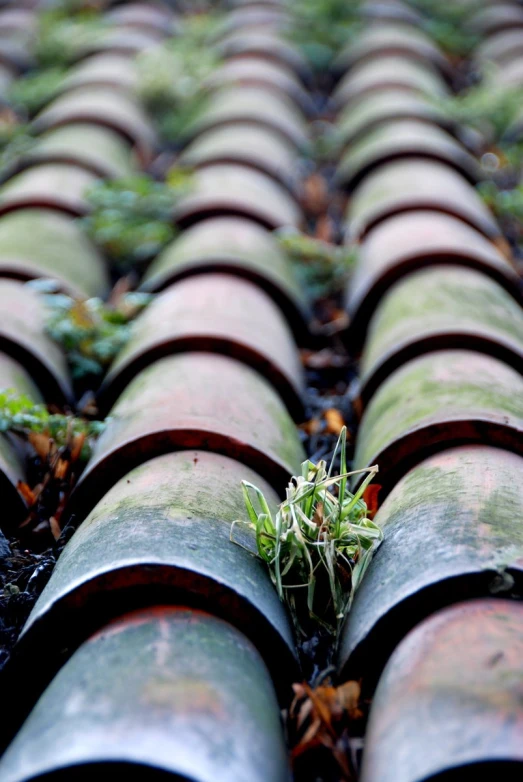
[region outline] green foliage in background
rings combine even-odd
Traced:
[[[518,222],[523,220],[523,184],[519,184],[517,187],[510,189],[499,188],[494,182],[489,181],[479,184],[478,189],[483,198],[486,203],[499,218],[503,220],[509,220]]]
[[[116,307],[95,298],[84,300],[78,300],[62,294],[51,294],[46,296],[46,301],[49,311],[47,330],[50,335],[64,350],[74,379],[79,379],[90,375],[101,376],[130,338],[131,320],[149,303],[152,295],[140,293],[128,293],[121,297]]]
[[[436,104],[452,121],[459,125],[472,127],[480,132],[488,139],[495,141],[499,140],[521,111],[521,88],[501,88],[486,74],[482,82],[456,95],[437,99]]]
[[[129,179],[100,182],[86,193],[92,211],[83,221],[91,237],[107,254],[121,270],[125,271],[152,257],[174,238],[173,213],[178,201],[190,192],[192,183],[191,171],[172,169],[165,183],[156,181],[146,175],[138,175]]]
[[[62,3],[57,7],[42,12],[39,16],[39,27],[36,45],[34,53],[39,64],[45,68],[55,68],[66,67],[77,54],[85,48],[96,45],[105,32],[110,29],[103,17],[95,6],[91,7],[85,3]]]
[[[359,12],[361,1],[357,0],[350,2],[343,0],[294,0],[289,9],[291,16],[291,22],[287,31],[287,35],[290,40],[299,46],[314,69],[319,71],[329,66],[334,56],[345,46],[356,37],[362,28],[362,18]]]
[[[62,448],[69,444],[75,436],[82,435],[86,438],[82,455],[84,459],[88,457],[90,448],[90,440],[98,436],[104,430],[104,423],[99,421],[89,421],[71,414],[51,413],[44,404],[34,402],[31,398],[12,389],[1,389],[0,394],[0,433],[12,432],[26,438],[33,434],[42,434],[52,438],[58,448]]]
[[[6,123],[0,128],[0,178],[4,177],[10,172],[15,170],[20,161],[33,147],[35,143],[35,138],[31,132],[30,126],[26,124]]]
[[[459,57],[466,57],[482,39],[467,27],[467,22],[472,16],[475,11],[481,7],[481,3],[471,0],[467,3],[453,0],[411,0],[411,5],[424,13],[423,28],[430,38],[447,53]]]
[[[295,267],[296,273],[312,296],[316,298],[335,294],[344,288],[356,263],[357,253],[355,246],[348,247],[331,244],[307,235],[293,229],[285,229],[277,234],[280,245],[283,249]]]
[[[176,143],[184,133],[186,127],[192,123],[205,106],[207,98],[205,82],[218,67],[220,60],[217,50],[212,44],[212,35],[222,17],[215,13],[207,13],[185,18],[182,34],[165,41],[162,45],[146,50],[139,54],[137,61],[139,80],[139,96],[154,119],[164,139]]]
[[[55,66],[38,71],[32,72],[14,81],[9,90],[8,96],[10,103],[30,117],[34,115],[55,97],[63,81],[66,70],[62,67]]]

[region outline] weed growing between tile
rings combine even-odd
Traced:
[[[93,418],[97,410],[87,407],[78,414],[51,409],[11,390],[0,390],[0,433],[20,442],[26,453],[26,483],[20,483],[18,488],[27,506],[27,515],[8,541],[0,531],[0,671],[4,667],[27,617],[50,577],[58,556],[73,532],[72,526],[61,529],[60,519],[68,498],[88,458],[95,440],[104,428],[104,423]]]
[[[176,147],[207,104],[209,96],[208,81],[220,64],[221,59],[216,48],[212,46],[212,36],[224,17],[220,12],[208,10],[186,18],[182,35],[167,39],[163,44],[141,52],[137,58],[138,94],[160,134],[164,143]]]
[[[249,521],[233,522],[230,539],[235,543],[234,530],[235,524],[246,524],[255,531],[257,549],[255,553],[267,566],[278,595],[287,607],[293,622],[298,651],[306,681],[293,683],[294,698],[284,718],[296,779],[349,780],[353,778],[354,760],[349,760],[351,753],[351,736],[355,725],[363,720],[364,712],[360,703],[360,683],[352,681],[336,686],[334,661],[339,633],[356,591],[382,538],[382,531],[371,519],[375,512],[376,484],[372,483],[378,472],[377,466],[353,472],[347,470],[347,429],[342,426],[329,466],[323,458],[316,463],[308,460],[303,463],[301,475],[292,478],[286,491],[286,497],[273,515],[261,491],[249,482],[243,482],[243,490]],[[356,474],[365,474],[365,478],[356,492],[350,492],[349,479]]]
[[[49,539],[49,531],[55,540],[61,535],[60,516],[69,495],[81,470],[89,458],[94,440],[100,435],[104,428],[103,422],[89,419],[85,417],[50,409],[42,403],[36,403],[30,398],[11,389],[0,390],[0,433],[9,435],[28,445],[29,483],[19,483],[18,488],[27,505],[27,517],[19,526],[18,533],[22,538],[32,532],[32,538],[38,540],[39,534],[44,541]]]
[[[515,262],[521,275],[523,271],[523,182],[511,186],[501,184],[491,180],[482,182],[478,188],[481,195],[488,206],[496,215],[502,227],[504,235],[508,241],[513,253]],[[520,148],[519,159],[523,159]],[[519,172],[520,177],[522,172]]]
[[[95,3],[76,2],[69,0],[63,0],[54,7],[43,11],[39,16],[39,26],[35,52],[37,62],[41,69],[57,67],[67,67],[79,49],[96,45],[102,35],[110,29],[99,8]]]
[[[419,10],[423,15],[422,28],[433,41],[456,63],[467,57],[480,41],[480,37],[468,28],[466,23],[476,8],[481,8],[481,2],[456,3],[452,0],[410,0],[410,5]]]
[[[119,352],[124,348],[130,336],[132,320],[145,308],[152,298],[150,294],[133,292],[122,295],[117,303],[104,303],[101,299],[95,298],[84,300],[72,298],[63,294],[53,294],[46,297],[49,308],[48,333],[63,349],[67,359],[73,381],[77,381],[77,391],[80,380],[87,390],[95,387]]]
[[[346,448],[346,428],[343,427],[329,467],[324,459],[316,464],[309,460],[303,462],[301,475],[292,478],[286,491],[286,498],[280,505],[274,517],[261,491],[251,483],[243,482],[242,486],[249,520],[248,525],[256,532],[257,554],[266,564],[280,598],[288,607],[299,643],[313,635],[318,626],[330,633],[334,652],[339,631],[372,556],[382,538],[381,530],[370,520],[364,496],[367,488],[378,472],[378,466],[352,472],[347,471]],[[365,478],[355,493],[350,491],[349,478],[358,473],[366,474]],[[335,460],[340,455],[340,474],[335,473]],[[234,522],[230,537],[234,541],[234,524],[244,522]]]
[[[32,149],[35,143],[35,139],[28,124],[21,122],[17,116],[13,114],[8,119],[0,130],[0,181],[3,181],[16,171],[20,162]]]
[[[312,93],[317,113],[310,125],[311,139],[309,158],[303,160],[302,205],[307,221],[305,234],[288,229],[277,235],[312,303],[314,343],[300,352],[306,373],[305,421],[299,428],[309,460],[303,464],[303,473],[290,482],[286,499],[274,517],[267,518],[255,487],[245,486],[249,522],[256,529],[259,555],[267,562],[275,587],[289,608],[296,628],[296,636],[304,680],[293,684],[294,698],[283,716],[296,782],[344,782],[355,779],[357,764],[354,752],[354,736],[360,736],[369,705],[361,700],[359,682],[338,683],[333,663],[337,629],[381,535],[371,520],[375,506],[375,491],[370,509],[365,502],[373,473],[368,473],[366,483],[356,495],[350,493],[348,476],[358,415],[355,406],[358,391],[356,362],[345,339],[348,317],[342,300],[357,258],[357,248],[340,245],[346,198],[334,184],[334,166],[341,146],[327,100],[333,86],[329,66],[340,49],[360,28],[356,4],[340,3],[336,0],[305,0],[294,5],[297,20],[289,36],[303,51],[313,71]],[[307,14],[301,14],[302,6],[307,6]]]
[[[87,192],[86,196],[92,211],[82,220],[87,232],[93,240],[107,255],[118,272],[122,274],[138,270],[176,237],[176,230],[173,224],[173,213],[178,202],[190,193],[192,185],[192,176],[189,170],[174,168],[169,171],[166,182],[158,182],[147,174],[138,175],[130,179],[101,182]]]
[[[10,389],[0,391],[0,432],[5,433],[10,432],[34,442],[37,450],[41,453],[43,441],[39,439],[41,435],[50,438],[58,449],[69,445],[78,457],[88,458],[90,451],[89,446],[90,438],[98,436],[104,427],[102,423],[87,420],[73,415],[50,411],[48,407],[41,403],[36,403],[27,396]]]
[[[293,16],[288,35],[291,41],[300,47],[310,64],[317,73],[330,65],[334,56],[356,36],[362,28],[361,16],[359,12],[361,1],[357,0],[349,3],[344,0],[294,0],[288,9]]]
[[[345,288],[356,261],[357,251],[355,246],[347,247],[333,244],[318,238],[293,230],[279,231],[279,240],[282,248],[293,263],[298,278],[314,300],[324,297],[330,297],[340,294]]]
[[[469,87],[458,94],[438,98],[434,97],[433,101],[438,109],[454,124],[466,128],[472,128],[480,133],[486,141],[498,145],[503,143],[501,139],[510,125],[516,118],[521,108],[521,90],[517,88],[507,88],[496,87],[487,74],[480,82]]]
[[[62,84],[67,72],[63,66],[53,66],[42,70],[35,71],[29,73],[22,78],[15,80],[9,89],[9,100],[16,109],[18,113],[27,118],[31,118],[54,98]]]

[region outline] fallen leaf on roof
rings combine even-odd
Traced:
[[[380,484],[369,484],[366,488],[363,494],[363,499],[367,506],[367,514],[370,519],[373,519],[379,507],[379,503],[378,496],[380,491],[382,487]]]
[[[337,408],[330,408],[324,411],[324,416],[326,423],[326,433],[335,435],[339,435],[345,425],[345,422],[341,413]]]

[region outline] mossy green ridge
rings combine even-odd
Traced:
[[[0,272],[4,269],[13,270],[12,274],[24,279],[43,277],[54,279],[69,292],[83,297],[104,295],[109,287],[109,280],[102,257],[71,218],[48,209],[21,209],[0,218]]]
[[[450,350],[434,352],[411,361],[392,374],[381,386],[372,399],[363,417],[357,442],[354,464],[356,469],[378,462],[380,454],[394,441],[414,430],[420,430],[432,423],[465,420],[488,419],[517,426],[523,426],[523,379],[519,373],[496,359],[469,351]]]
[[[498,342],[518,355],[523,356],[523,310],[511,295],[497,283],[481,273],[471,269],[435,266],[418,271],[402,279],[391,288],[382,300],[371,321],[361,363],[363,382],[385,359],[409,345],[442,334],[458,334]]]
[[[24,631],[31,644],[34,632],[48,638],[49,625],[61,636],[74,624],[81,627],[83,612],[89,611],[89,599],[108,590],[120,595],[119,604],[126,606],[126,591],[138,583],[141,589],[157,588],[185,590],[189,598],[211,605],[253,637],[269,634],[275,648],[267,650],[270,656],[292,656],[294,648],[289,624],[265,566],[256,555],[255,535],[243,525],[237,525],[233,542],[230,538],[232,522],[247,518],[241,486],[242,479],[260,484],[270,506],[276,508],[278,497],[266,482],[249,468],[227,457],[202,451],[184,451],[165,455],[148,461],[127,474],[107,493],[76,532],[60,557],[52,577],[33,610]]]
[[[267,669],[253,645],[237,630],[221,620],[199,611],[161,606],[123,616],[84,643],[54,679],[2,761],[1,775],[4,782],[20,782],[50,771],[94,764],[125,763],[140,767],[145,774],[160,770],[203,782],[241,782],[245,780],[287,782],[289,774],[277,700]],[[59,729],[62,741],[52,741],[54,731]]]
[[[406,631],[420,618],[419,612],[438,605],[438,597],[427,598],[409,609],[410,602],[425,590],[440,591],[440,602],[446,599],[445,589],[449,589],[456,601],[465,596],[466,585],[457,579],[467,579],[471,590],[474,576],[483,578],[481,589],[488,596],[489,583],[509,570],[523,572],[523,457],[499,449],[474,445],[450,449],[427,459],[404,476],[384,501],[374,521],[383,531],[384,539],[368,569],[366,576],[357,594],[344,630],[340,651],[340,664],[345,665],[356,648],[362,645],[358,654],[364,657],[363,644],[374,644],[372,655],[382,661],[398,639],[397,635]],[[374,634],[393,610],[402,610],[403,622],[391,622],[382,644],[376,647]],[[509,589],[514,580],[507,578],[505,589]]]

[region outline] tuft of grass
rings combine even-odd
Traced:
[[[335,245],[307,235],[293,229],[285,229],[277,234],[280,245],[288,256],[295,267],[297,275],[308,290],[316,298],[335,294],[344,288],[357,259],[357,250],[355,246],[350,247]]]
[[[112,306],[97,298],[78,300],[62,294],[50,294],[45,297],[49,312],[47,330],[52,339],[64,349],[71,371],[73,379],[78,380],[90,376],[101,376],[127,342],[130,336],[132,319],[148,304],[152,296],[148,294],[134,292],[123,295],[117,306]]]
[[[280,599],[288,606],[298,635],[306,635],[305,625],[312,620],[333,634],[337,635],[373,555],[382,538],[382,531],[368,516],[368,508],[362,496],[378,471],[378,466],[352,472],[347,472],[346,453],[347,430],[344,426],[337,443],[330,466],[322,459],[316,465],[308,460],[303,463],[301,475],[291,478],[285,497],[274,517],[262,492],[251,483],[244,481],[242,485],[249,521],[233,523],[231,530],[232,541],[235,523],[247,524],[255,533],[258,556],[266,563]],[[357,473],[367,473],[366,477],[355,494],[350,491],[348,478]],[[334,464],[340,452],[340,474],[334,475]]]
[[[86,193],[92,211],[83,221],[90,236],[104,251],[122,271],[126,271],[154,256],[175,237],[175,229],[172,223],[173,212],[179,200],[190,192],[192,181],[191,172],[174,168],[169,174],[167,182],[158,182],[146,175],[138,175],[133,178],[100,182]]]

